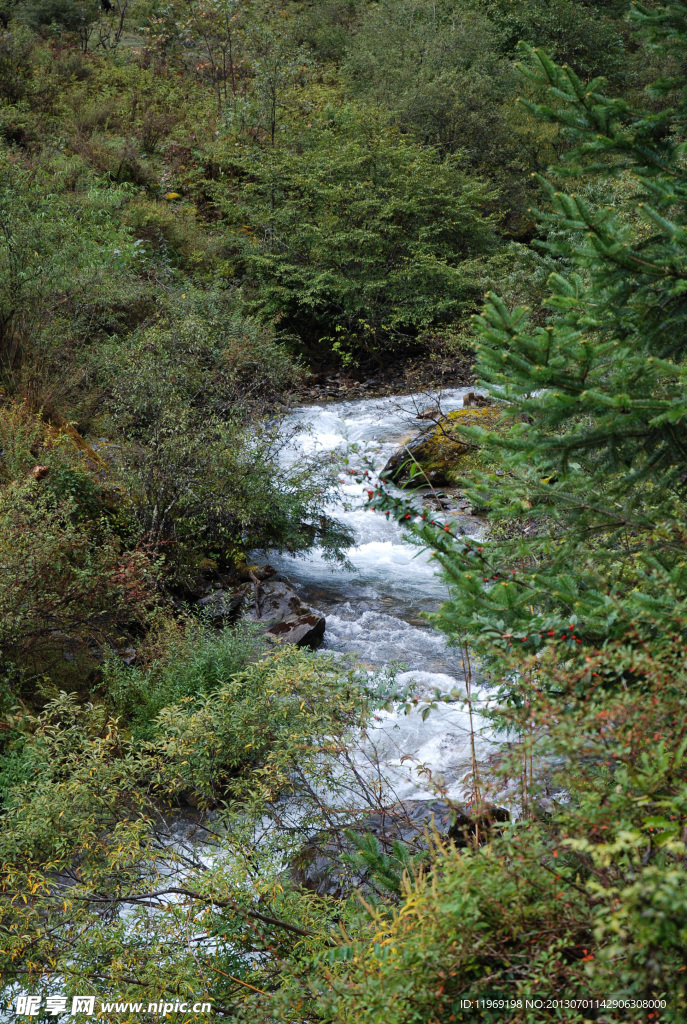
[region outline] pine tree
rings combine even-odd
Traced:
[[[548,89],[550,104],[526,104],[537,115],[560,124],[572,143],[566,161],[540,182],[546,203],[537,215],[551,229],[544,248],[572,272],[551,275],[543,325],[525,308],[510,309],[493,293],[474,322],[479,336],[477,371],[483,385],[504,411],[505,430],[465,429],[466,438],[488,449],[500,471],[473,473],[463,483],[474,502],[490,510],[491,537],[480,544],[419,520],[411,527],[419,542],[431,546],[452,588],[437,621],[451,636],[468,639],[483,656],[499,658],[516,647],[527,653],[561,641],[580,654],[611,639],[637,642],[678,632],[687,594],[687,567],[684,560],[684,490],[687,479],[687,415],[685,353],[687,342],[687,173],[681,132],[687,110],[687,80],[683,67],[656,84],[650,98],[654,109],[641,110],[605,95],[603,78],[584,84],[570,68],[557,66],[541,51],[524,46],[528,59],[522,71],[534,84]],[[659,13],[638,8],[635,17],[670,60],[687,42],[687,5],[678,2]],[[623,205],[595,205],[584,196],[598,176],[617,180],[615,194],[632,193]],[[388,494],[376,495],[377,505],[395,504]]]

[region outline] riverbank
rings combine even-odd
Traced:
[[[314,367],[308,371],[305,382],[293,392],[295,401],[303,404],[313,402],[351,400],[358,398],[399,396],[425,391],[433,392],[445,389],[454,389],[474,385],[475,379],[473,369],[474,353],[467,348],[456,352],[433,352],[429,350],[421,355],[406,359],[391,358],[369,374],[354,368],[334,370],[318,370]]]

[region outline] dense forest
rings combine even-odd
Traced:
[[[687,412],[685,354],[687,343],[687,2],[613,0],[192,0],[0,0],[0,972],[6,1014],[72,1018],[72,997],[96,997],[94,1015],[126,1022],[158,1019],[361,1024],[442,1024],[453,1021],[682,1022],[687,1012]],[[353,536],[331,509],[342,472],[367,487],[367,514],[398,522],[449,588],[427,624],[463,654],[465,689],[421,701],[422,720],[461,700],[492,737],[488,764],[473,753],[460,803],[428,773],[446,820],[384,836],[385,791],[364,781],[355,750],[380,715],[419,713],[417,693],[388,670],[269,638],[258,624],[270,557],[313,553],[344,573]],[[424,439],[384,473],[342,453],[286,459],[292,411],[306,404],[425,391],[432,403]],[[480,514],[477,533],[417,495],[451,486]],[[443,413],[441,388],[472,390],[473,407]],[[317,857],[337,883],[310,885]],[[226,594],[232,609],[213,615],[206,594]],[[258,616],[236,613],[252,600]]]

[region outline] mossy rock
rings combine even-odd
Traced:
[[[385,466],[385,472],[392,481],[405,486],[411,482],[420,487],[428,482],[433,485],[444,486],[452,484],[456,475],[465,472],[468,461],[478,455],[480,449],[473,443],[468,443],[462,434],[462,427],[493,427],[500,418],[500,411],[492,405],[480,408],[463,408],[449,413],[427,430],[406,442],[394,453]]]

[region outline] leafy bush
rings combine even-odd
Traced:
[[[204,803],[230,795],[240,801],[265,803],[294,788],[294,768],[302,772],[308,763],[316,776],[326,776],[321,754],[327,749],[326,737],[328,728],[336,733],[364,720],[369,698],[356,673],[348,674],[327,658],[305,655],[299,650],[286,646],[273,655],[254,662],[210,691],[163,709],[156,722],[159,739],[156,750],[166,768],[167,784],[172,790],[194,788]]]
[[[120,227],[116,213],[123,196],[115,190],[93,189],[93,182],[83,164],[75,169],[58,160],[35,171],[0,152],[0,372],[3,384],[12,392],[28,399],[33,408],[54,412],[74,397],[83,378],[83,370],[75,364],[75,355],[88,337],[89,341],[101,331],[114,328],[104,313],[108,306],[121,309],[121,284],[135,269],[139,256],[134,239]],[[74,171],[76,180],[64,181]]]
[[[121,659],[114,658],[104,662],[100,688],[106,705],[132,727],[137,736],[150,736],[156,729],[155,720],[162,709],[176,704],[186,698],[200,698],[229,683],[265,646],[258,633],[248,625],[239,625],[219,631],[190,617],[186,622],[165,623],[162,638],[154,637],[162,648],[157,657],[143,667],[126,665]]]
[[[467,4],[459,1],[439,6],[428,3],[384,3],[365,8],[356,34],[351,38],[344,69],[353,92],[388,108],[426,144],[446,153],[461,152],[475,169],[491,168],[513,158],[517,144],[509,126],[504,104],[514,85],[512,71],[501,53],[495,28],[478,4]]]
[[[0,86],[3,95],[9,102],[16,102],[22,99],[27,91],[31,73],[30,60],[34,50],[35,40],[30,32],[21,30],[12,32],[7,31],[0,33]]]
[[[132,977],[160,985],[160,952],[169,957],[173,988],[180,982],[186,992],[199,990],[197,952],[180,941],[180,911],[189,897],[205,922],[222,965],[245,975],[244,956],[255,960],[270,932],[282,925],[270,913],[284,905],[284,937],[309,933],[290,919],[301,901],[274,883],[274,874],[257,872],[250,887],[237,893],[232,880],[240,866],[260,855],[252,843],[242,851],[243,837],[257,819],[245,815],[250,806],[260,819],[266,800],[293,789],[293,772],[305,758],[320,779],[331,773],[331,755],[366,717],[367,701],[358,679],[340,671],[335,662],[296,649],[281,650],[234,675],[226,637],[206,645],[200,675],[217,679],[215,692],[183,701],[159,715],[157,735],[144,747],[132,743],[101,707],[80,704],[74,696],[60,695],[36,718],[21,713],[11,720],[18,757],[5,759],[6,777],[21,780],[6,793],[0,849],[7,887],[22,892],[31,885],[32,900],[0,899],[0,917],[11,936],[0,955],[3,983],[35,983],[47,964],[69,966],[67,988],[96,962],[105,990],[131,991]],[[237,854],[230,863],[221,857],[209,872],[182,838],[170,844],[169,802],[183,793],[197,793],[201,804],[213,796],[232,797],[244,814],[229,818],[231,842]],[[172,902],[162,897],[157,909],[144,897],[151,884],[176,898]],[[218,883],[226,895],[208,901],[205,886],[217,884],[216,869],[224,879]],[[220,915],[211,919],[206,910],[216,902]],[[269,909],[256,900],[256,893],[270,901]],[[194,672],[191,646],[185,663]],[[141,917],[138,898],[149,904]],[[219,818],[211,831],[226,830]],[[157,954],[150,956],[152,934]]]
[[[99,478],[99,456],[70,428],[51,428],[21,404],[7,404],[0,409],[0,545],[3,580],[0,596],[0,655],[5,666],[28,670],[34,675],[53,672],[59,677],[73,676],[106,646],[121,644],[131,627],[137,628],[145,621],[154,593],[150,562],[141,552],[126,550],[116,532],[118,499]]]
[[[345,537],[324,513],[323,501],[334,468],[307,462],[293,470],[283,469],[277,460],[282,442],[276,424],[256,423],[256,415],[295,379],[294,368],[267,330],[223,307],[193,313],[192,303],[185,321],[163,321],[141,334],[135,345],[112,353],[112,360],[101,366],[118,445],[112,446],[112,459],[128,497],[140,541],[154,556],[164,557],[170,583],[193,586],[204,559],[229,568],[246,549],[271,546],[300,550],[319,540],[335,551]]]
[[[15,11],[15,15],[19,21],[33,28],[55,25],[70,32],[78,33],[98,18],[100,12],[99,5],[93,0],[20,0]]]
[[[0,650],[4,664],[30,669],[35,673],[55,672],[57,677],[66,673],[67,663],[90,653],[97,656],[104,647],[123,643],[128,629],[145,619],[147,605],[152,601],[153,593],[149,561],[142,553],[124,551],[105,523],[93,524],[81,519],[76,501],[68,498],[58,499],[38,482],[9,485],[0,495],[0,552],[2,557],[3,585],[0,600]]]

